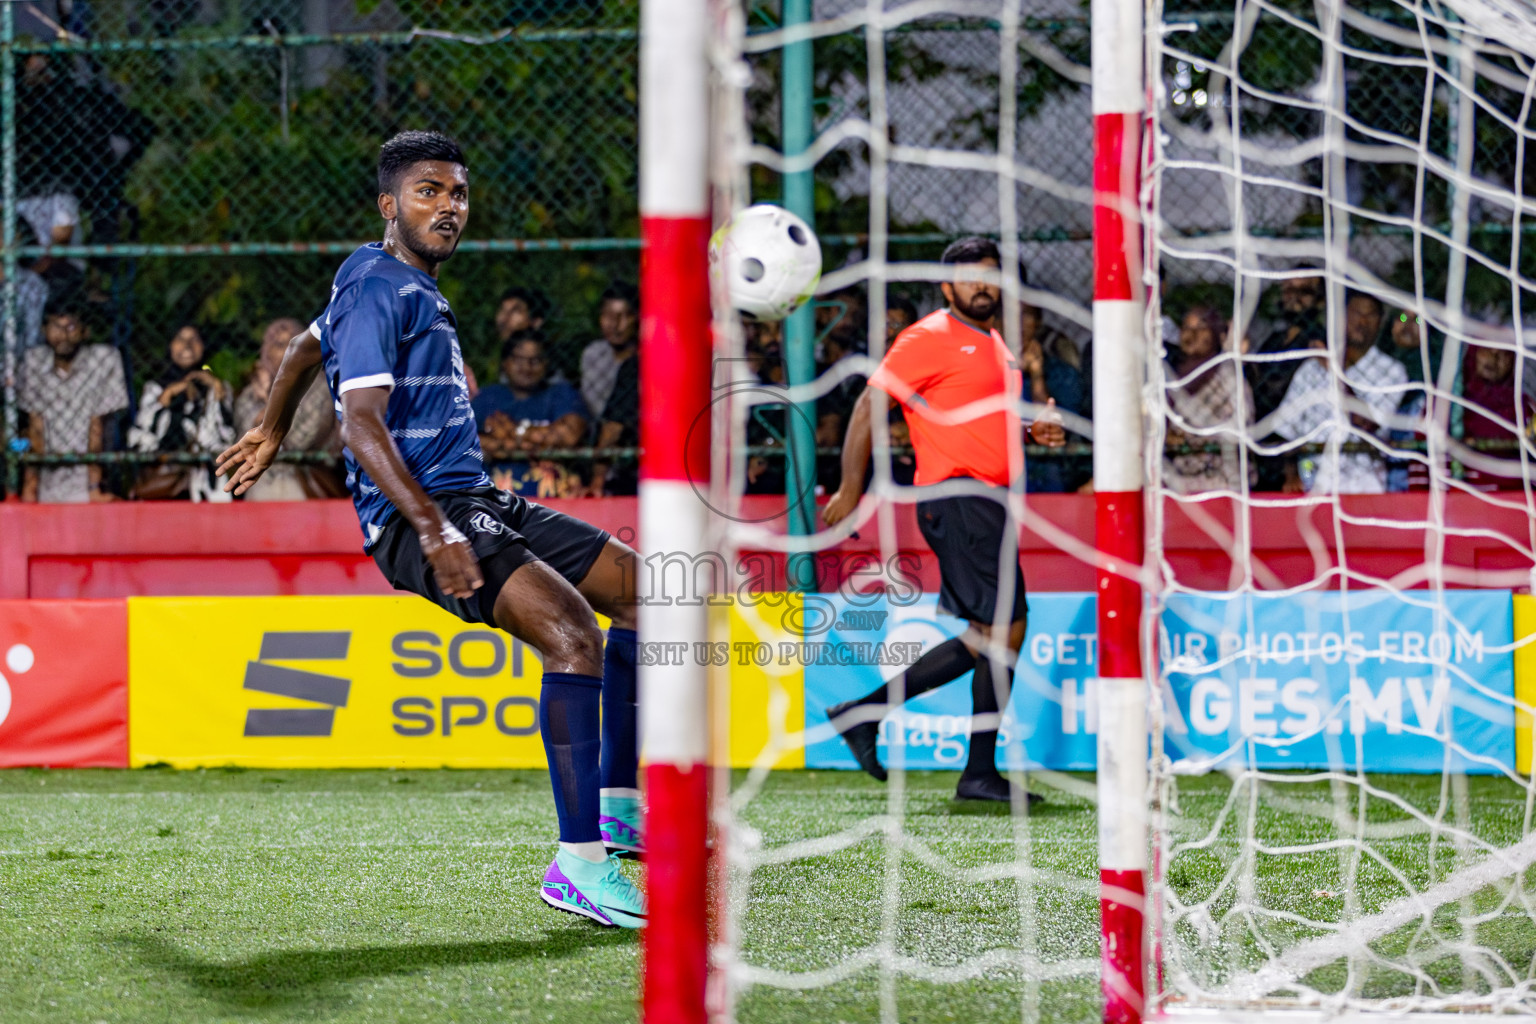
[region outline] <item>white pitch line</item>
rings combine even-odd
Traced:
[[[352,849],[434,850],[525,848],[551,848],[554,844],[552,840],[523,841],[519,840],[501,840],[471,841],[451,843],[374,841],[272,843],[260,844],[235,843],[227,844],[208,843],[205,836],[192,833],[178,833],[176,840],[195,841],[200,851],[262,851]],[[118,841],[110,854],[131,853],[164,849],[168,838],[142,838],[130,847]],[[41,845],[34,849],[0,849],[0,856],[39,856],[72,840],[61,838],[53,842]],[[104,852],[82,847],[82,853],[71,859],[88,859],[87,854]],[[75,852],[65,845],[67,852]]]
[[[841,982],[866,969],[885,963],[896,973],[934,983],[949,984],[981,977],[996,969],[1021,968],[1027,976],[1047,981],[1093,974],[1099,970],[1100,962],[1096,957],[1043,963],[1016,949],[997,947],[971,959],[949,967],[934,966],[915,958],[903,956],[888,957],[879,946],[871,946],[828,968],[804,972],[774,970],[739,961],[729,967],[730,976],[744,984],[804,991],[828,986]]]
[[[1420,893],[1403,898],[1377,913],[1356,919],[1333,934],[1310,939],[1291,948],[1259,970],[1238,976],[1218,991],[1218,995],[1245,1001],[1257,1000],[1313,970],[1334,962],[1352,950],[1363,949],[1372,941],[1431,914],[1445,904],[1462,899],[1499,880],[1523,871],[1536,861],[1536,832],[1512,846],[1493,852],[1483,861]]]

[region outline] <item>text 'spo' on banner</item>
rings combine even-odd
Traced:
[[[229,764],[272,767],[543,767],[546,762],[537,719],[541,668],[536,652],[502,631],[462,621],[416,596],[384,597],[136,598],[128,600],[131,640],[131,759],[134,766],[162,762],[178,767]]]

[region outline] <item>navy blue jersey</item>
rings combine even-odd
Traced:
[[[386,423],[410,473],[428,494],[492,486],[483,464],[454,318],[433,277],[390,256],[379,243],[369,243],[350,255],[337,272],[328,308],[310,329],[320,337],[324,372],[339,415],[342,395],[357,388],[389,387]],[[350,450],[344,450],[348,484],[365,537],[365,550],[371,549],[396,509],[358,464]]]

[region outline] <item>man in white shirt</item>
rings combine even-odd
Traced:
[[[1374,296],[1357,292],[1348,299],[1345,321],[1345,345],[1340,368],[1331,361],[1324,341],[1314,341],[1311,346],[1320,353],[1298,368],[1282,401],[1273,414],[1272,432],[1286,439],[1315,443],[1365,441],[1368,435],[1385,440],[1389,435],[1390,420],[1409,385],[1408,376],[1401,363],[1374,347],[1382,324],[1382,305]],[[1386,458],[1378,451],[1342,452],[1331,448],[1313,456],[1302,456],[1304,471],[1309,460],[1316,472],[1297,472],[1296,466],[1286,465],[1286,493],[1384,493],[1387,489]]]
[[[122,360],[117,349],[109,345],[88,343],[88,326],[82,311],[66,303],[51,304],[44,316],[45,345],[24,349],[18,392],[18,406],[29,415],[29,440],[32,451],[41,454],[93,453],[103,451],[107,417],[127,408],[128,400]],[[95,464],[40,468],[28,466],[23,482],[21,500],[49,503],[81,503],[114,499],[100,487],[101,467]]]

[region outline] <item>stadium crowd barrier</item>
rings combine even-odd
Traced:
[[[461,622],[418,598],[389,592],[357,546],[357,529],[348,504],[0,507],[0,766],[543,766],[536,729],[539,670],[536,653],[496,632]],[[1349,628],[1337,625],[1339,594],[1325,590],[1281,599],[1259,598],[1255,627],[1237,627],[1221,593],[1186,598],[1164,615],[1174,656],[1213,662],[1240,647],[1280,654],[1255,674],[1239,656],[1218,674],[1194,671],[1175,688],[1171,705],[1188,725],[1186,749],[1176,752],[1195,766],[1246,745],[1260,751],[1260,763],[1297,767],[1340,756],[1375,770],[1439,770],[1443,751],[1422,725],[1449,707],[1458,740],[1483,752],[1468,771],[1530,770],[1530,724],[1507,706],[1479,705],[1474,690],[1536,703],[1536,645],[1510,652],[1513,639],[1536,633],[1536,600],[1510,591],[1447,591],[1445,610],[1461,623],[1475,623],[1475,635],[1448,631],[1433,602],[1389,591],[1353,591]],[[700,651],[649,645],[641,655],[666,659],[704,658],[730,676],[729,733],[716,738],[735,765],[851,767],[821,709],[864,690],[954,630],[954,620],[936,615],[931,559],[906,515],[897,531],[907,588],[884,596],[836,593],[839,579],[866,580],[874,545],[856,540],[828,556],[823,595],[783,594],[771,556],[743,577],[736,602],[718,609],[728,639]],[[1093,596],[1085,591],[1092,570],[1027,529],[1023,547],[1032,590],[1030,637],[1021,653],[1009,727],[1022,730],[1033,763],[1056,769],[1092,768],[1093,728]],[[954,684],[913,703],[884,726],[888,757],[898,748],[909,768],[945,768],[964,762],[969,690]],[[1409,571],[1422,558],[1423,535],[1390,526],[1393,518],[1423,518],[1397,496],[1344,503],[1349,567],[1385,575]],[[1267,514],[1259,560],[1282,583],[1316,578],[1327,568],[1334,534],[1327,507],[1255,510]],[[1222,509],[1170,525],[1168,557],[1218,592],[1229,588],[1233,566],[1211,536]],[[1030,499],[1030,511],[1084,541],[1091,498],[1044,496]],[[1501,546],[1468,539],[1450,544],[1451,567],[1528,574]],[[630,498],[583,502],[570,509],[624,537],[635,515]],[[1338,730],[1318,729],[1312,748],[1293,742],[1310,724],[1303,707],[1336,705]],[[1445,656],[1449,684],[1437,683],[1421,658]],[[1459,509],[1491,525],[1486,504]],[[1290,739],[1264,762],[1268,739]]]
[[[349,501],[191,504],[178,502],[56,506],[0,502],[0,598],[116,598],[132,596],[271,596],[387,594],[392,592],[361,548],[361,536]],[[1336,505],[1287,497],[1287,505],[1251,508],[1256,584],[1265,590],[1316,582],[1338,565],[1337,542],[1342,536],[1352,572],[1388,580],[1423,564],[1427,494],[1349,495]],[[1523,505],[1493,505],[1485,497],[1452,492],[1446,499],[1446,527],[1479,531],[1476,536],[1447,536],[1444,558],[1451,584],[1462,584],[1474,570],[1482,586],[1528,587],[1532,564],[1501,537],[1527,537],[1528,524]],[[1037,530],[1026,521],[1020,546],[1032,592],[1093,590],[1094,569],[1060,547],[1061,535],[1086,546],[1094,543],[1092,495],[1030,495],[1027,514],[1042,521]],[[1166,557],[1186,586],[1223,591],[1236,586],[1242,575],[1226,549],[1234,527],[1233,505],[1225,500],[1167,506],[1163,540]],[[633,539],[637,520],[636,498],[549,500],[548,506],[573,513],[623,538]],[[937,590],[937,569],[908,505],[897,507],[896,539],[904,570],[928,590]],[[836,589],[878,545],[874,530],[823,552],[823,589]],[[746,553],[736,561],[741,583],[762,582],[756,589],[784,589],[783,556]],[[767,525],[783,522],[783,497],[753,496],[743,506],[743,519]]]

